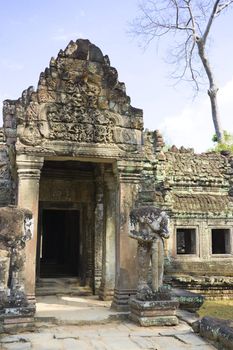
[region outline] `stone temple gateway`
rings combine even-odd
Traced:
[[[74,276],[80,280],[80,284],[88,287],[102,299],[113,299],[113,306],[119,309],[127,308],[129,298],[135,291],[137,276],[135,264],[136,254],[136,242],[129,238],[129,215],[132,208],[144,205],[154,205],[168,212],[171,219],[170,224],[171,238],[166,245],[166,279],[176,286],[204,292],[216,296],[232,296],[233,278],[233,155],[210,153],[195,155],[192,150],[172,148],[165,150],[163,140],[159,132],[143,132],[143,110],[132,107],[123,82],[119,82],[116,69],[111,66],[108,56],[103,56],[101,50],[87,40],[71,41],[64,51],[60,51],[56,59],[52,58],[49,66],[40,76],[36,91],[31,87],[24,91],[20,99],[4,101],[4,125],[0,132],[0,207],[12,204],[28,209],[33,213],[34,221],[33,238],[27,242],[25,250],[26,258],[24,269],[26,295],[31,302],[35,301],[37,282],[46,277],[55,278]]]

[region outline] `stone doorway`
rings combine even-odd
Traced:
[[[39,239],[39,277],[46,278],[73,277],[73,276],[80,277],[81,270],[80,265],[80,213],[78,210],[50,209],[46,209],[42,211],[42,218],[41,233]]]
[[[37,240],[36,283],[36,295],[42,295],[41,290],[45,291],[49,289],[52,294],[57,294],[61,289],[69,293],[68,289],[74,294],[103,294],[105,299],[106,290],[109,290],[112,297],[115,279],[115,214],[116,188],[112,171],[112,164],[79,161],[62,159],[63,160],[45,160],[42,168],[40,182]],[[110,263],[108,256],[112,257]],[[70,287],[66,289],[65,285]]]
[[[85,210],[79,206],[72,204],[75,208],[71,208],[69,203],[40,202],[38,230],[37,250],[36,283],[36,296],[64,294],[83,295],[93,295],[93,276],[89,273],[88,275],[86,260],[88,255],[82,251],[86,244],[86,227],[83,223],[83,217],[86,217]],[[93,254],[90,248],[89,255]]]

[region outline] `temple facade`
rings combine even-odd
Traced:
[[[71,41],[64,51],[60,51],[56,59],[52,58],[48,67],[40,76],[37,89],[29,87],[18,100],[5,100],[3,109],[4,123],[0,131],[0,206],[14,205],[31,210],[34,220],[33,238],[25,246],[26,261],[24,268],[25,288],[28,299],[34,302],[40,280],[50,278],[77,277],[81,286],[87,286],[93,294],[98,294],[102,300],[112,299],[114,307],[121,309],[127,307],[129,297],[134,294],[137,279],[136,264],[136,242],[129,238],[129,214],[133,207],[151,205],[164,209],[169,214],[171,238],[166,244],[166,278],[168,283],[192,290],[201,290],[211,296],[232,296],[233,274],[233,156],[227,153],[223,154],[210,153],[196,154],[191,150],[173,147],[167,149],[159,132],[143,132],[143,110],[132,107],[124,83],[119,82],[116,69],[111,66],[108,56],[104,56],[99,48],[88,41],[79,39],[75,42]]]

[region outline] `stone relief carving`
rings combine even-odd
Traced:
[[[137,149],[137,144],[141,142],[141,138],[136,136],[135,130],[141,132],[143,128],[142,117],[142,111],[131,106],[130,99],[126,94],[125,85],[118,81],[118,74],[115,68],[111,67],[108,58],[102,54],[101,50],[86,40],[79,40],[71,42],[64,51],[60,51],[56,59],[52,58],[49,66],[40,76],[37,92],[31,87],[23,92],[20,100],[4,102],[4,115],[11,114],[16,116],[18,138],[23,145],[42,146],[44,142],[53,141],[66,141],[84,143],[118,144],[122,150],[133,151]]]
[[[143,207],[132,210],[130,214],[130,221],[131,225],[129,235],[132,238],[138,241],[137,257],[138,277],[138,281],[136,298],[139,300],[152,300],[158,297],[158,292],[162,292],[164,265],[164,244],[163,239],[169,238],[168,225],[168,217],[166,213],[154,207],[149,206]],[[150,262],[151,262],[152,280],[148,282]]]
[[[15,308],[28,306],[27,299],[24,290],[24,281],[23,272],[25,260],[25,254],[24,249],[27,241],[32,238],[33,224],[32,214],[29,210],[18,208],[14,206],[9,206],[0,208],[0,267],[1,265],[0,274],[0,313],[4,313],[5,308]]]
[[[14,154],[13,155],[12,148],[7,147],[7,145],[3,143],[0,143],[0,207],[6,205],[10,203],[13,203],[14,199],[14,182],[13,178],[14,172],[12,169],[12,164],[10,163],[10,159],[12,159]]]

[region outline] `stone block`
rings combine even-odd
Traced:
[[[18,323],[4,325],[3,328],[3,332],[6,333],[10,334],[14,334],[22,332],[34,332],[36,328],[35,325],[36,324],[32,322],[27,323],[26,321],[26,323],[22,323],[16,324]]]
[[[202,305],[204,303],[205,297],[200,294],[191,292],[186,290],[178,289],[173,289],[172,292],[172,296],[173,300],[175,300],[179,302],[179,308],[185,310],[192,312],[194,312],[198,310]]]
[[[168,300],[150,301],[142,301],[135,299],[131,299],[129,305],[130,303],[130,313],[129,318],[133,321],[137,322],[142,326],[161,326],[176,325],[178,324],[178,320],[176,316],[176,310],[179,304],[177,301]]]
[[[219,347],[217,348],[225,349],[229,349],[229,350],[233,349],[233,322],[230,320],[223,320],[210,317],[203,317],[200,323],[200,335],[205,338],[215,342]]]
[[[88,55],[88,51],[89,47],[90,44],[88,40],[77,40],[77,42],[76,42],[78,46],[77,50],[75,52],[75,57],[78,59],[83,60],[87,60]]]
[[[104,59],[103,55],[101,51],[98,47],[93,44],[90,44],[89,49],[89,60],[95,62],[104,63]]]
[[[129,317],[131,320],[140,324],[140,326],[146,327],[151,326],[173,326],[178,324],[178,320],[176,316],[162,316],[144,317],[138,316],[132,313],[131,312]]]

